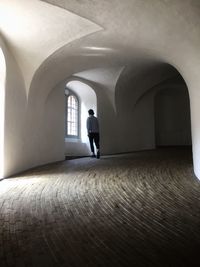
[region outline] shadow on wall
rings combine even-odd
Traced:
[[[95,112],[96,114],[97,110],[97,102],[96,95],[94,91],[90,86],[83,82],[76,80],[72,80],[66,84],[66,88],[70,89],[70,91],[75,93],[78,98],[79,102],[79,120],[78,124],[79,130],[79,136],[76,138],[70,138],[66,136],[65,139],[65,156],[77,157],[82,156],[86,156],[90,155],[90,152],[88,139],[87,135],[86,122],[88,115],[88,110],[92,108]]]
[[[127,152],[154,149],[158,146],[174,146],[191,145],[191,133],[190,110],[189,93],[185,82],[182,77],[176,69],[170,65],[166,64],[158,64],[152,67],[142,69],[133,75],[130,69],[125,71],[120,79],[116,89],[116,97],[117,117],[116,122],[118,125],[118,130],[115,135],[118,152]]]
[[[179,84],[179,85],[173,88],[167,88],[159,91],[155,96],[155,140],[156,146],[191,146],[192,143],[191,138],[191,130],[190,107],[189,96],[187,87],[183,84]]]

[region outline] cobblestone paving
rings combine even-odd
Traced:
[[[17,177],[0,181],[0,267],[16,267],[53,267],[66,267],[135,266],[168,266],[172,267],[187,266],[200,266],[200,183],[193,173],[191,156],[189,151],[185,149],[167,149],[158,151],[142,152],[127,155],[103,157],[99,160],[88,158],[77,159],[38,168],[24,173]]]

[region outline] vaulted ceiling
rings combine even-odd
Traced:
[[[152,1],[130,0],[104,0],[100,1],[94,0],[50,0],[46,1],[28,0],[15,0],[11,2],[6,0],[0,0],[0,22],[1,32],[6,40],[22,72],[28,94],[33,82],[48,70],[49,76],[48,83],[52,86],[62,79],[79,72],[88,71],[94,68],[105,74],[106,70],[111,68],[119,74],[128,73],[132,76],[144,78],[147,69],[153,69],[157,65],[165,63],[170,64],[184,74],[184,64],[188,64],[188,57],[193,57],[194,47],[199,48],[199,32],[198,26],[200,22],[200,2],[195,0],[156,0]],[[158,74],[158,83],[166,79],[165,74],[160,78]],[[99,73],[99,77],[105,79],[105,75]],[[170,76],[166,67],[166,77]],[[123,67],[126,72],[119,72]],[[175,71],[172,76],[177,75]]]

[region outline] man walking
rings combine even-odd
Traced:
[[[92,154],[92,157],[95,157],[94,146],[94,142],[97,150],[97,158],[100,158],[99,140],[99,126],[98,119],[94,116],[94,112],[91,108],[90,110],[88,110],[89,117],[87,119],[87,128],[88,134],[90,145],[91,150]]]

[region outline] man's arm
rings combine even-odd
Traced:
[[[88,135],[89,133],[89,118],[87,118],[86,124]]]

